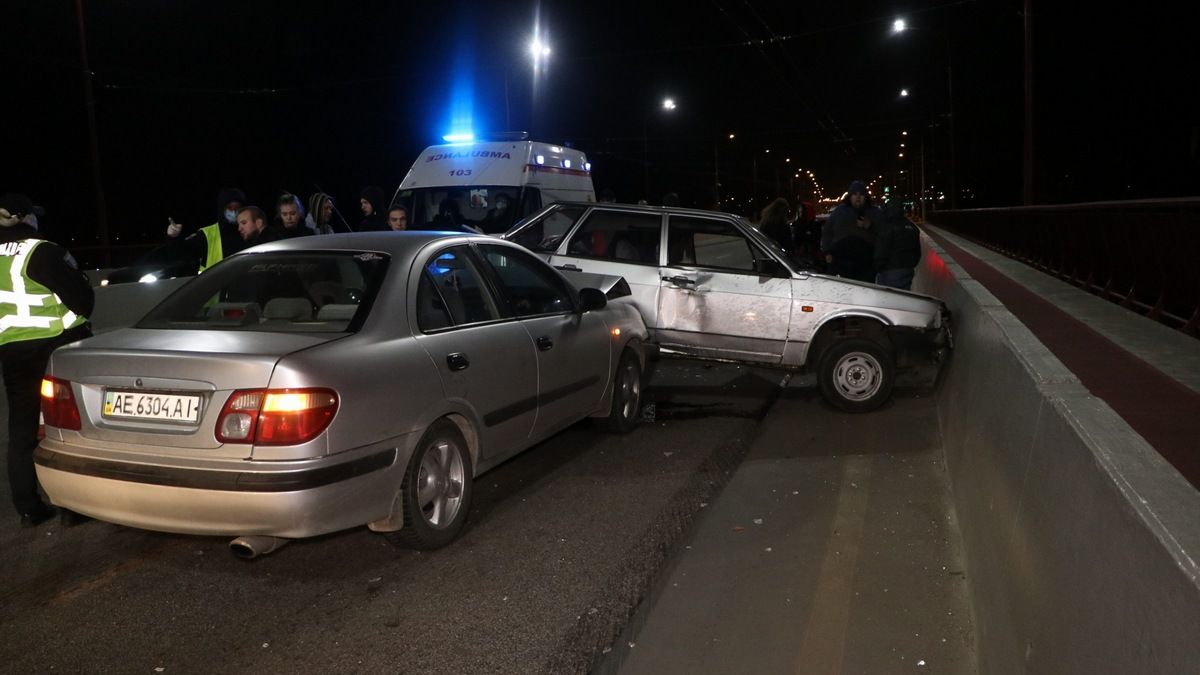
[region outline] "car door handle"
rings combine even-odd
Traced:
[[[681,286],[695,285],[695,280],[682,275],[675,275],[677,276],[665,277],[667,276],[662,277],[662,280]]]
[[[535,341],[537,346],[540,351],[547,351],[553,348],[554,344],[551,338],[547,336],[540,336]]]
[[[451,371],[460,371],[466,369],[470,364],[468,357],[465,353],[458,352],[449,354],[446,357],[447,364]]]
[[[583,270],[572,263],[568,263],[560,266],[554,266],[557,270],[572,271],[580,272]]]

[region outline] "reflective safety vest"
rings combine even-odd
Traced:
[[[72,312],[53,291],[28,276],[27,271],[28,260],[36,248],[45,242],[36,238],[0,244],[0,345],[20,341],[53,338],[66,330],[86,323],[87,319]]]
[[[209,267],[213,266],[223,258],[223,253],[219,223],[214,223],[199,230],[204,234],[206,241],[206,256],[205,263],[199,267],[199,272],[202,272]]]

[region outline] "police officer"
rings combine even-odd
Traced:
[[[93,310],[94,294],[88,280],[77,268],[74,258],[64,249],[42,238],[38,232],[38,216],[43,212],[22,194],[6,194],[0,198],[0,356],[9,414],[7,465],[13,501],[24,527],[33,527],[53,516],[54,510],[42,501],[38,493],[33,457],[38,441],[41,383],[51,352],[59,346],[91,335],[87,318]]]
[[[245,193],[235,188],[223,188],[218,195],[217,204],[219,213],[217,222],[203,227],[180,241],[182,225],[169,219],[167,234],[171,241],[167,246],[166,256],[172,260],[183,259],[196,260],[199,273],[245,247],[237,228],[237,213],[246,203]]]

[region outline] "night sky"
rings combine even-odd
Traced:
[[[452,111],[466,112],[474,132],[527,129],[539,140],[569,143],[590,155],[597,189],[613,188],[620,201],[657,200],[675,190],[687,205],[706,206],[712,199],[714,154],[719,160],[722,193],[741,201],[812,190],[792,177],[792,166],[812,170],[827,193],[839,194],[851,179],[882,176],[891,184],[917,174],[923,136],[927,183],[948,189],[951,101],[961,208],[1016,205],[1021,200],[1024,76],[1023,2],[1008,0],[964,2],[768,2],[749,0],[638,3],[264,2],[82,0],[95,99],[100,169],[111,236],[128,256],[161,239],[168,216],[193,228],[215,220],[215,194],[222,185],[241,186],[257,204],[270,207],[279,191],[331,193],[353,223],[360,188],[374,183],[390,195],[419,151],[453,129]],[[1035,203],[1057,203],[1200,195],[1200,117],[1197,113],[1197,49],[1190,17],[1135,8],[1120,15],[1034,0]],[[4,0],[0,56],[6,89],[0,191],[25,192],[47,209],[42,230],[92,260],[97,218],[75,3],[69,0]],[[552,49],[547,68],[534,82],[528,49],[536,20]],[[890,36],[891,21],[899,15],[917,30]],[[643,161],[651,166],[650,190],[643,189]],[[674,113],[660,109],[666,95],[677,101]],[[953,100],[948,96],[947,65],[952,68]]]

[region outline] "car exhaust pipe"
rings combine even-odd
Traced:
[[[276,551],[285,546],[290,540],[276,537],[251,535],[234,538],[229,544],[231,550],[236,557],[247,560],[256,558]]]

